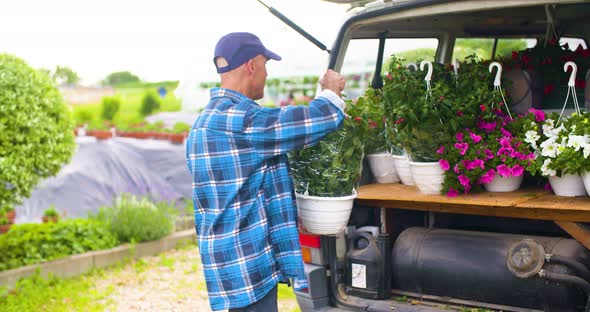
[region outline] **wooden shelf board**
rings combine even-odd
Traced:
[[[360,204],[378,207],[452,213],[504,217],[522,218],[561,221],[590,222],[590,199],[586,197],[561,197],[536,189],[526,189],[505,193],[497,193],[483,192],[475,194],[461,195],[452,198],[442,195],[434,195],[422,194],[416,187],[397,184],[367,184],[359,187],[357,201]]]

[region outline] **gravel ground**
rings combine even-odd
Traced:
[[[109,290],[109,295],[104,299],[109,307],[104,311],[169,311],[173,312],[188,311],[211,311],[207,298],[206,286],[201,268],[201,263],[197,247],[192,246],[166,252],[160,255],[141,259],[116,269],[105,271],[103,275],[96,283],[96,288]],[[293,297],[288,299],[279,299],[279,311],[299,311],[297,303]]]

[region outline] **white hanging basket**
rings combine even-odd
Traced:
[[[398,183],[400,179],[395,168],[394,159],[391,154],[387,153],[376,153],[372,154],[369,154],[366,156],[368,161],[373,175],[378,183],[382,184],[387,183]]]
[[[444,180],[444,171],[440,168],[440,164],[437,162],[409,162],[412,175],[415,184],[423,194],[440,194]]]
[[[409,164],[409,160],[407,156],[393,155],[392,156],[392,157],[394,161],[394,166],[402,184],[407,185],[414,185],[414,181],[412,175]]]
[[[549,176],[549,182],[555,194],[559,196],[565,196],[569,197],[580,196],[587,196],[586,188],[584,187],[584,183],[581,176],[577,174],[576,175],[570,174],[565,174],[560,177],[556,176]]]
[[[583,183],[587,193],[590,194],[590,172],[586,172],[586,171],[582,173],[581,178],[582,176]]]
[[[489,183],[484,183],[484,188],[489,192],[511,192],[517,190],[520,186],[523,180],[523,175],[519,176],[501,177],[496,171],[493,181]]]
[[[348,222],[353,205],[354,200],[357,196],[357,192],[353,190],[353,194],[348,196],[336,197],[324,197],[296,194],[296,199],[298,214],[300,220],[307,231],[313,234],[326,235],[336,234],[344,229]]]

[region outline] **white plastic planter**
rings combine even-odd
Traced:
[[[494,178],[492,182],[483,184],[485,189],[489,192],[511,192],[519,189],[524,177],[523,175],[519,176],[502,177],[496,172]]]
[[[580,175],[565,174],[560,177],[556,176],[549,176],[549,182],[555,194],[559,196],[565,196],[569,197],[580,196],[585,196],[587,195],[582,178]]]
[[[590,172],[583,172],[582,176],[581,176],[587,193],[590,195]]]
[[[366,156],[370,166],[372,173],[376,180],[376,182],[381,184],[388,183],[398,183],[400,179],[397,174],[395,167],[394,160],[391,154],[387,153],[377,153],[373,154],[369,154]]]
[[[437,162],[409,162],[412,175],[415,184],[423,194],[440,194],[444,180],[444,171],[440,168],[440,164]]]
[[[414,185],[414,181],[412,175],[409,164],[409,160],[407,156],[394,155],[390,156],[393,158],[394,162],[394,166],[397,174],[400,179],[402,184],[407,185]]]
[[[356,191],[352,195],[340,197],[322,197],[296,194],[296,199],[298,214],[300,220],[307,231],[313,234],[328,235],[336,234],[345,229],[348,222],[352,209],[354,200],[357,196]]]

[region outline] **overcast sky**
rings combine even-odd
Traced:
[[[255,0],[170,0],[164,1],[140,0],[2,0],[0,15],[0,53],[10,53],[22,58],[35,68],[54,69],[57,65],[68,66],[78,73],[86,84],[94,83],[105,78],[111,72],[128,70],[147,81],[194,79],[198,81],[213,81],[218,78],[211,60],[216,41],[224,34],[236,31],[247,31],[257,34],[266,46],[283,57],[281,62],[269,62],[269,77],[281,77],[313,72],[317,74],[326,69],[327,53],[320,50],[268,12],[266,8]],[[330,47],[341,24],[345,20],[347,5],[330,3],[319,0],[265,0],[265,2],[279,10]]]

